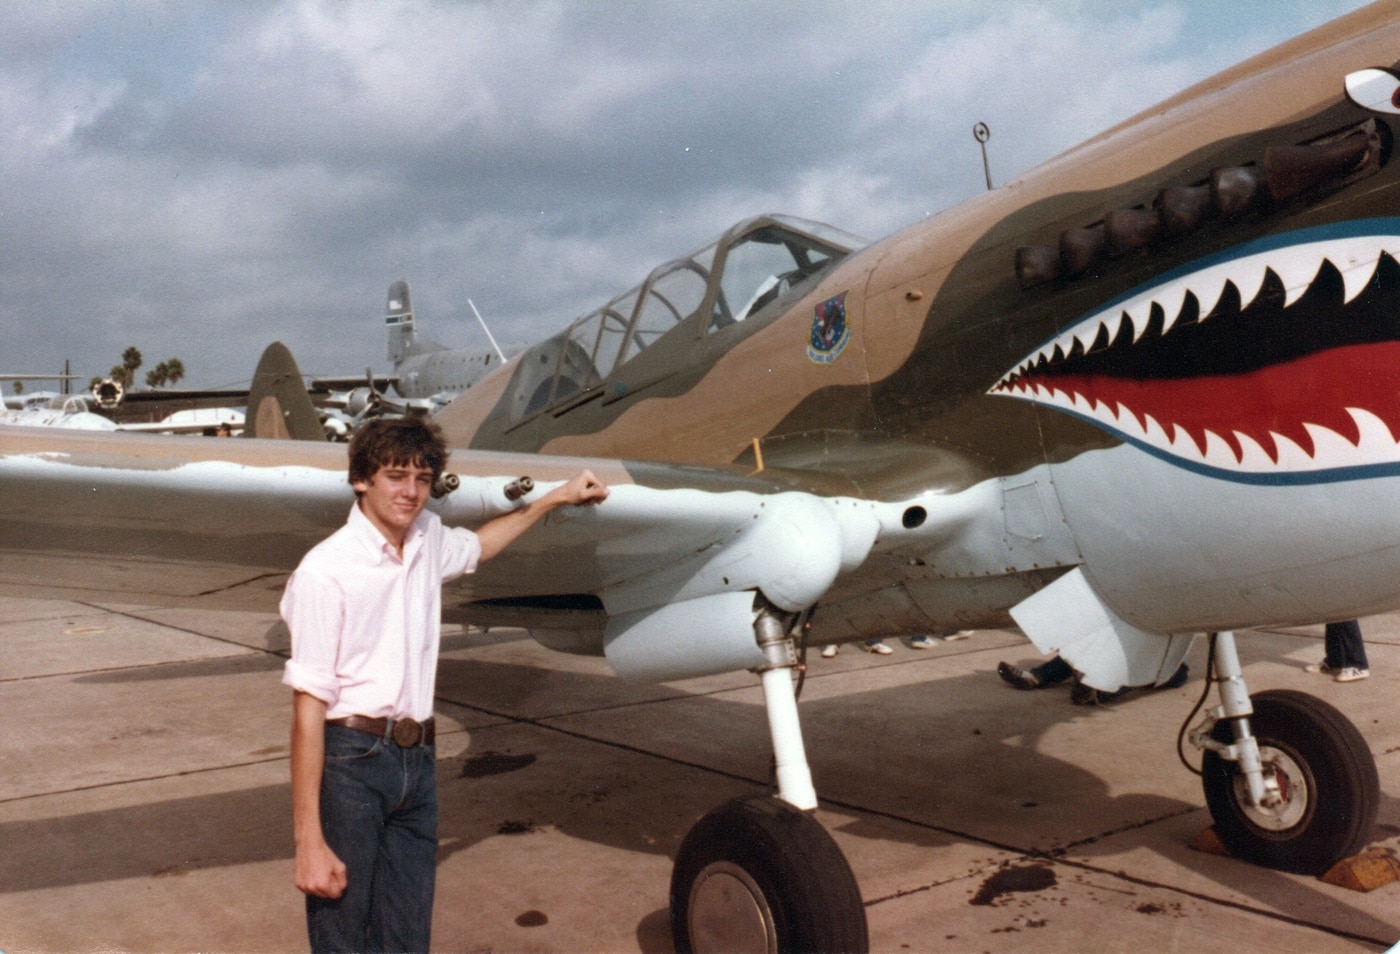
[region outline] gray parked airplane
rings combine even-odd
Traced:
[[[482,326],[492,341],[493,352],[449,348],[418,335],[408,282],[397,279],[389,286],[386,307],[387,357],[395,369],[390,376],[375,376],[367,368],[364,377],[316,377],[309,383],[313,392],[328,392],[342,400],[347,414],[355,419],[384,406],[391,413],[435,413],[507,361],[507,354],[498,347],[483,319]],[[397,399],[384,393],[391,387],[397,393]]]

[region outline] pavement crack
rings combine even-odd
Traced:
[[[1161,822],[1191,814],[1201,810],[1200,806],[1186,806],[1179,809],[1116,828],[1106,830],[1095,835],[1069,842],[1055,850],[1058,857],[1080,847],[1095,844],[1103,840],[1122,833],[1138,830],[1152,826]]]
[[[289,755],[284,753],[266,758],[224,763],[219,765],[157,775],[121,778],[91,785],[74,786],[69,788],[30,793],[8,797],[0,798],[0,805],[51,797],[114,788],[128,785],[205,775],[274,762],[282,762],[289,761]]]

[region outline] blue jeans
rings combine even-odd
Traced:
[[[403,748],[391,741],[339,726],[325,726],[325,762],[320,799],[323,831],[328,845],[347,867],[347,889],[339,899],[306,898],[309,939],[313,952],[428,952],[435,880],[438,814],[435,778],[435,747],[430,745]]]
[[[1359,624],[1355,619],[1326,624],[1324,633],[1325,651],[1325,660],[1328,666],[1337,669],[1352,667],[1367,669],[1369,665]]]

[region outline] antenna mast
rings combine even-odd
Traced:
[[[470,307],[485,332],[493,347],[503,363],[507,360],[505,354],[496,341],[489,328],[470,298],[469,297],[468,302]]]

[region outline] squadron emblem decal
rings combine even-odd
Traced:
[[[839,357],[849,341],[850,333],[845,303],[848,292],[844,292],[815,305],[807,353],[809,359],[818,364],[831,364]]]

